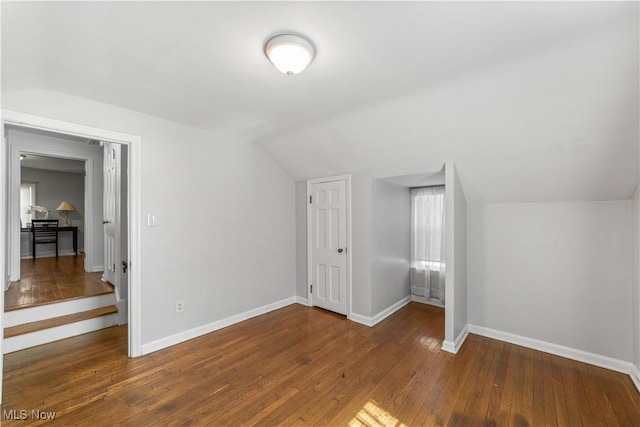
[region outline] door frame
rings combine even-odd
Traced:
[[[352,238],[351,225],[352,221],[351,212],[351,175],[346,175],[340,175],[311,179],[307,179],[307,188],[305,204],[307,213],[307,231],[306,235],[307,241],[307,301],[309,306],[314,306],[313,301],[313,295],[310,291],[310,285],[313,279],[312,266],[312,216],[308,201],[312,193],[312,185],[319,183],[345,180],[346,216],[346,240],[347,244],[346,273],[347,314],[347,318],[351,320],[352,312]]]
[[[118,242],[114,250],[114,262],[117,266],[119,260],[121,260],[120,250],[121,246],[121,202],[120,204],[121,192],[120,188],[121,182],[121,148],[113,148],[117,152],[116,156],[115,179],[114,191],[116,192],[115,198],[114,215],[114,242]],[[105,274],[108,268],[106,264],[107,256],[107,247],[105,226],[103,221],[103,228],[102,232],[105,239],[103,243],[104,250],[103,257],[103,270],[102,281],[111,283],[116,290],[116,294],[118,301],[121,295],[119,295],[120,289],[120,279],[119,270],[120,266],[114,267],[113,282],[109,281]],[[103,176],[103,209],[101,213],[104,222],[105,218],[105,204],[106,200],[105,196],[106,176],[105,165],[106,157],[105,144],[102,144],[103,154],[102,174]]]
[[[141,340],[141,266],[140,243],[140,171],[141,137],[136,135],[122,133],[100,128],[92,127],[54,119],[7,110],[2,110],[2,119],[3,137],[0,143],[0,164],[6,165],[6,156],[7,150],[6,141],[4,137],[5,125],[12,125],[18,127],[37,129],[51,132],[113,142],[128,145],[128,202],[129,289],[128,308],[129,319],[128,326],[128,357],[137,357],[142,355]],[[7,233],[7,220],[7,172],[0,174],[0,223]],[[0,277],[6,281],[7,239],[0,239]],[[3,319],[4,313],[0,312],[0,330],[3,330]],[[0,296],[0,306],[4,306],[4,292]],[[0,399],[1,389],[2,372],[0,369]],[[0,340],[0,355],[2,355],[2,340]]]
[[[8,216],[9,226],[8,235],[10,240],[8,253],[9,259],[9,276],[8,281],[12,282],[19,280],[21,272],[20,259],[21,233],[15,225],[19,223],[20,215],[19,209],[20,199],[19,193],[21,176],[20,154],[29,154],[83,161],[85,166],[84,189],[84,208],[85,216],[84,249],[91,248],[94,240],[93,230],[94,220],[93,203],[94,199],[93,186],[93,172],[94,168],[93,159],[84,154],[45,149],[37,147],[21,146],[19,147],[10,147],[8,160],[9,166],[8,188],[9,196]],[[100,264],[96,264],[93,255],[84,258],[84,270],[88,272],[96,271]],[[4,289],[7,289],[9,283],[5,283]],[[15,207],[9,211],[11,204]],[[14,124],[6,122],[5,124]]]

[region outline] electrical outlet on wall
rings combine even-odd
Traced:
[[[182,300],[176,300],[176,313],[182,313],[184,310],[184,301]]]

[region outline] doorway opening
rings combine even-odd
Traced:
[[[351,316],[351,254],[349,250],[350,245],[350,194],[351,180],[349,175],[307,180],[307,238],[308,252],[307,266],[309,287],[307,297],[310,306],[315,306],[347,316]]]
[[[137,231],[139,227],[139,169],[140,137],[107,130],[4,110],[3,128],[4,132],[0,157],[9,166],[7,172],[0,177],[0,191],[5,201],[0,210],[0,217],[5,218],[7,238],[0,241],[0,254],[5,262],[0,263],[0,277],[4,279],[3,288],[10,282],[11,276],[15,270],[11,264],[13,248],[19,247],[20,219],[18,209],[14,209],[19,203],[19,194],[6,194],[11,177],[19,167],[20,157],[19,150],[12,149],[7,133],[9,127],[25,130],[44,132],[54,136],[65,138],[79,138],[88,141],[101,141],[119,144],[127,151],[126,178],[122,195],[126,200],[126,210],[124,216],[128,225],[125,234],[127,260],[126,264],[128,277],[128,287],[122,291],[125,311],[128,321],[128,356],[133,357],[141,355],[140,294],[139,284],[140,280],[139,259],[139,235]],[[94,219],[93,227],[86,230],[84,241],[85,248],[93,247],[90,254],[87,249],[85,259],[89,260],[93,255],[93,260],[84,270],[92,270],[91,266],[100,267],[100,271],[104,271],[104,260],[96,265],[95,260],[103,256],[103,249],[96,251],[96,227],[102,233],[102,213],[94,209],[85,209],[85,217]],[[60,157],[77,157],[63,150],[54,150],[51,145],[43,144],[37,147],[42,153]],[[102,173],[103,164],[96,165],[92,162],[86,162],[87,166],[86,183],[88,188],[90,178],[93,174],[88,171],[92,167]],[[7,325],[4,313],[2,313],[0,327]],[[4,291],[0,296],[1,306],[4,306]],[[0,342],[0,347],[4,353],[4,346]],[[102,190],[95,193],[101,195]]]
[[[11,146],[17,147],[20,158],[19,175],[10,177],[10,186],[13,190],[19,183],[19,204],[20,230],[18,247],[13,246],[9,251],[12,265],[9,286],[5,293],[5,312],[40,306],[113,292],[113,288],[100,280],[100,275],[88,268],[85,237],[87,229],[92,227],[92,218],[86,218],[87,205],[91,208],[93,196],[91,187],[86,186],[87,160],[46,155],[22,148],[26,139],[46,138],[46,134],[30,133],[18,128],[7,126],[12,139],[19,143]],[[41,240],[32,225],[34,221],[51,220],[58,226],[54,233],[49,224],[43,232],[48,236]],[[30,319],[27,314],[23,313],[23,318]],[[94,149],[95,154],[100,154],[100,150]],[[82,144],[86,141],[74,141]]]
[[[410,188],[411,204],[411,261],[410,270],[411,296],[412,300],[444,308],[445,298],[445,281],[446,277],[445,248],[445,185],[416,187]]]
[[[120,145],[83,137],[7,124],[5,128],[6,142],[9,148],[9,224],[20,223],[20,228],[10,226],[9,269],[9,288],[5,292],[3,327],[5,334],[2,351],[6,353],[127,322],[127,281],[126,270],[121,274],[109,266],[111,273],[108,280],[102,280],[107,258],[103,214],[108,198],[120,197],[123,192],[107,179],[107,147],[118,146],[118,169],[122,165],[120,161]],[[120,221],[121,217],[127,218],[127,201],[111,201],[108,206],[126,209],[117,215],[117,223],[112,219],[109,224],[110,228],[124,229],[110,242],[109,249],[118,244],[117,254],[127,253],[126,221]],[[126,181],[126,146],[124,146],[125,170],[110,168],[110,173],[117,176],[117,186]],[[35,227],[47,219],[46,229]],[[47,238],[44,242],[39,237],[43,231]],[[40,243],[46,243],[45,249],[37,249]]]

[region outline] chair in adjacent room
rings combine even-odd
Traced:
[[[55,244],[56,258],[58,258],[58,220],[40,219],[33,219],[31,228],[32,234],[32,250],[33,258],[36,259],[36,246],[42,244]]]

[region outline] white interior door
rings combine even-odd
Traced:
[[[102,279],[113,284],[118,293],[119,275],[115,272],[118,267],[120,247],[120,184],[119,179],[120,157],[120,145],[116,143],[107,143],[103,143],[104,151],[103,162],[104,166],[103,211],[104,245],[104,271]]]
[[[311,244],[311,273],[312,283],[311,295],[313,305],[342,314],[347,314],[347,244],[346,180],[331,181],[311,184],[310,204],[311,214],[310,234]]]

